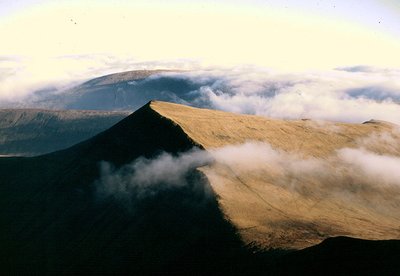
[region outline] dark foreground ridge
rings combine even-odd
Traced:
[[[174,122],[161,116],[148,104],[108,130],[91,139],[65,150],[42,156],[29,158],[0,158],[0,244],[2,249],[0,255],[0,274],[35,274],[44,275],[67,274],[81,275],[106,274],[173,274],[195,272],[202,274],[262,274],[335,273],[354,272],[368,274],[376,272],[393,273],[397,271],[400,248],[400,241],[365,241],[346,238],[329,239],[319,245],[299,251],[291,252],[280,250],[261,252],[255,247],[244,246],[232,225],[224,218],[204,176],[196,170],[191,171],[185,176],[187,184],[182,186],[169,186],[149,196],[138,199],[133,210],[129,210],[113,198],[99,198],[96,192],[96,182],[100,176],[99,163],[105,160],[118,168],[142,156],[151,158],[162,152],[176,154],[201,146],[197,144]]]

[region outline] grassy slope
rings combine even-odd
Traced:
[[[265,163],[256,171],[248,172],[239,167],[216,163],[200,169],[205,173],[218,197],[225,214],[236,226],[247,243],[255,242],[266,248],[276,247],[297,249],[317,244],[328,237],[343,235],[369,239],[387,239],[400,238],[400,204],[398,200],[399,188],[366,191],[358,193],[356,198],[336,197],[330,195],[329,186],[339,185],[350,185],[345,179],[308,177],[303,179],[290,179],[297,181],[296,185],[303,186],[306,192],[301,193],[280,184],[282,176],[278,168],[271,168]],[[326,161],[336,150],[347,147],[356,147],[359,140],[373,134],[391,132],[393,125],[382,122],[372,122],[364,124],[324,123],[305,120],[296,121],[274,120],[257,116],[243,115],[211,110],[193,108],[180,105],[153,101],[151,105],[156,111],[177,123],[195,141],[207,149],[252,141],[260,141],[268,143],[274,148],[305,157],[314,157]],[[400,157],[400,143],[377,143],[369,145],[369,149],[379,154],[388,154]],[[392,200],[391,207],[383,211],[366,204],[376,198],[376,193],[381,193],[382,200]],[[397,132],[397,141],[400,141],[400,132]]]

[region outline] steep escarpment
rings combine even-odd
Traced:
[[[400,132],[396,125],[372,120],[363,124],[353,124],[322,122],[315,122],[308,120],[288,121],[195,108],[173,104],[155,102],[151,104],[155,110],[177,123],[192,139],[217,156],[217,160],[213,164],[202,167],[201,171],[206,175],[219,199],[219,203],[227,218],[236,226],[246,243],[255,243],[265,248],[287,248],[298,249],[316,244],[329,237],[343,235],[367,239],[400,239],[400,188],[398,180],[387,180],[395,171],[385,171],[385,165],[379,163],[389,163],[387,167],[399,165],[400,147]],[[219,158],[218,148],[229,146],[223,157]],[[247,143],[245,147],[240,145]]]

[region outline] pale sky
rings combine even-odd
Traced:
[[[397,54],[400,49],[400,13],[394,2],[384,1],[312,1],[139,1],[12,1],[0,1],[2,13],[0,27],[1,40],[0,53],[4,55],[39,57],[91,54],[110,54],[118,56],[128,56],[140,60],[196,59],[206,63],[226,65],[235,64],[255,64],[265,66],[293,69],[304,68],[322,68],[353,64],[363,64],[383,66],[400,66],[400,58]]]
[[[1,80],[17,71],[24,70],[39,80],[73,72],[77,73],[101,67],[105,61],[115,65],[115,72],[124,68],[123,61],[146,62],[167,62],[187,60],[195,61],[204,66],[219,66],[254,65],[287,71],[310,70],[324,70],[342,66],[363,65],[382,67],[400,67],[400,3],[395,0],[348,0],[328,1],[284,0],[182,1],[173,0],[105,1],[72,0],[66,1],[0,0],[0,66]]]

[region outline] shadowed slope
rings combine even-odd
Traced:
[[[274,272],[275,275],[349,275],[394,275],[399,273],[400,269],[400,265],[398,261],[400,257],[400,240],[368,241],[343,237],[336,237],[327,239],[318,245],[288,254],[282,257],[278,262],[277,268]]]
[[[100,176],[99,167],[100,161],[106,161],[118,167],[142,156],[152,157],[161,152],[170,152],[175,154],[198,146],[173,122],[164,118],[146,105],[142,108],[110,129],[87,141],[66,150],[38,157],[28,158],[0,158],[0,225],[0,242],[2,249],[0,256],[0,270],[6,273],[68,274],[131,273],[145,273],[167,271],[174,272],[196,270],[230,269],[229,263],[235,264],[232,258],[241,252],[241,244],[232,227],[224,220],[203,176],[195,171],[189,172],[187,176],[187,185],[168,188],[144,198],[135,203],[135,211],[131,212],[112,198],[99,199],[96,190],[96,181]]]

